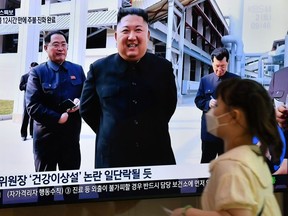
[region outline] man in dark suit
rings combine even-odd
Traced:
[[[96,134],[96,145],[95,168],[121,167],[134,166],[157,165],[168,165],[176,163],[171,145],[170,137],[168,129],[168,123],[176,108],[177,100],[177,93],[172,66],[170,62],[153,54],[147,53],[147,46],[150,34],[148,28],[148,15],[144,10],[137,8],[120,8],[118,14],[118,19],[117,30],[115,34],[115,38],[117,42],[118,53],[110,55],[91,64],[83,89],[80,106],[80,113],[82,117],[93,130]]]
[[[286,141],[286,145],[288,142],[288,108],[287,110],[288,104],[288,67],[284,67],[279,70],[273,74],[268,90],[275,103],[276,119],[284,133],[284,134]],[[277,170],[277,174],[287,174],[288,172],[288,151],[286,147],[285,157],[278,171]]]
[[[23,111],[22,122],[20,131],[22,140],[25,141],[27,138],[27,133],[28,123],[29,125],[29,129],[30,135],[33,139],[33,120],[29,115],[26,108],[26,101],[25,97],[26,93],[26,88],[29,75],[30,71],[29,72],[21,76],[19,87],[20,91],[24,91],[24,102]],[[36,62],[32,62],[30,65],[30,70],[34,67],[38,65],[38,63]]]
[[[66,61],[67,51],[68,46],[66,37],[64,33],[60,31],[54,31],[47,34],[44,39],[44,50],[48,53],[49,60],[32,69],[28,79],[26,94],[26,104],[28,112],[34,120],[34,128],[33,147],[35,170],[36,172],[49,171],[56,171],[57,166],[59,170],[75,170],[80,168],[81,157],[80,152],[80,134],[82,121],[79,112],[79,99],[81,95],[83,84],[86,78],[82,66],[68,61]],[[70,108],[63,105],[67,98],[75,102]],[[73,199],[78,197],[63,193],[65,200]],[[49,196],[44,201],[50,201],[54,196]]]
[[[201,119],[201,132],[202,148],[201,146],[202,152],[201,163],[208,163],[212,160],[216,158],[216,156],[222,154],[224,151],[224,145],[223,140],[207,132],[205,113],[207,113],[209,110],[217,105],[217,102],[215,98],[215,91],[218,85],[222,80],[233,77],[239,77],[238,75],[228,72],[227,71],[229,60],[229,51],[225,48],[221,47],[213,50],[211,54],[212,68],[213,66],[213,72],[201,78],[198,90],[194,101],[196,105],[199,109],[203,111]]]

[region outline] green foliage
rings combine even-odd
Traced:
[[[14,101],[12,100],[0,100],[0,115],[3,115],[12,114],[13,110]]]

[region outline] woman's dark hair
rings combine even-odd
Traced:
[[[117,23],[119,23],[123,17],[127,16],[128,15],[136,15],[142,17],[145,22],[148,23],[148,15],[146,11],[140,8],[128,7],[126,8],[119,8],[119,10],[117,16]]]
[[[225,104],[230,107],[240,108],[244,113],[246,117],[247,122],[247,126],[252,136],[256,136],[260,140],[261,144],[260,149],[264,156],[268,148],[274,163],[279,163],[282,151],[283,145],[277,126],[274,107],[271,99],[266,89],[259,83],[253,80],[236,78],[232,78],[223,81],[219,84],[216,90],[216,98],[220,97]]]
[[[47,44],[51,42],[51,39],[52,35],[56,34],[60,34],[61,35],[65,38],[66,42],[68,42],[68,40],[64,32],[57,30],[58,31],[53,31],[48,33],[45,37],[44,40],[45,44]]]
[[[220,48],[216,48],[212,51],[211,56],[211,60],[213,63],[214,57],[218,60],[220,61],[223,60],[224,57],[226,57],[226,60],[228,63],[229,59],[229,52],[226,48],[222,47],[218,47]]]

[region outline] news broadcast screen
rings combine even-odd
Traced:
[[[22,141],[20,133],[21,119],[14,116],[22,114],[22,105],[23,95],[18,88],[21,75],[19,70],[28,55],[20,55],[20,51],[25,50],[28,54],[31,47],[26,46],[36,44],[36,49],[40,50],[36,55],[41,63],[47,60],[43,46],[43,33],[54,28],[50,26],[61,24],[59,28],[63,28],[67,36],[69,31],[70,1],[58,1],[46,7],[44,1],[41,3],[46,12],[55,10],[55,14],[47,16],[38,15],[32,16],[19,14],[20,2],[15,9],[7,10],[0,10],[0,29],[4,32],[0,39],[3,44],[0,57],[1,72],[0,89],[0,99],[14,100],[14,112],[13,117],[0,121],[0,208],[33,205],[40,205],[64,203],[73,203],[93,201],[107,201],[131,199],[144,199],[165,197],[200,196],[209,180],[209,163],[201,163],[201,119],[202,111],[197,108],[194,102],[197,86],[188,93],[188,81],[193,74],[193,80],[198,79],[197,84],[209,65],[210,61],[208,51],[213,47],[207,48],[207,40],[203,35],[203,51],[194,41],[193,47],[203,54],[195,53],[199,60],[187,55],[190,64],[195,67],[191,70],[187,67],[187,72],[176,85],[187,85],[185,95],[179,92],[176,110],[169,122],[169,133],[173,152],[176,161],[176,165],[165,165],[157,166],[153,165],[105,168],[95,168],[95,145],[96,133],[82,120],[80,139],[81,162],[80,169],[55,171],[35,172],[33,148],[33,138],[29,136]],[[83,67],[86,73],[89,68],[90,63],[94,62],[100,51],[102,56],[111,54],[107,51],[117,51],[115,47],[114,32],[116,24],[114,20],[113,28],[108,27],[103,29],[89,27],[91,37],[87,38],[87,45],[88,49],[84,49],[86,61]],[[280,165],[273,171],[271,179],[273,183],[275,192],[287,191],[288,185],[288,178],[287,173],[280,172]],[[26,26],[35,24],[44,25],[47,29],[41,31],[38,43],[31,42],[31,35],[21,38],[18,34],[19,30],[23,33]],[[104,1],[98,1],[92,0],[89,5],[100,4],[99,8],[90,8],[89,17],[91,22],[97,20],[94,16],[105,14],[116,17],[116,10],[102,10]],[[155,31],[162,30],[154,41],[158,46],[159,55],[163,55],[165,48],[163,41],[158,41],[164,33],[168,34],[163,29],[163,25],[155,25],[155,29],[150,34],[155,37]],[[253,15],[262,8],[261,4],[259,9],[252,7],[247,11]],[[269,6],[268,11],[255,17],[271,17]],[[191,31],[191,41],[198,40],[198,34]],[[81,48],[74,36],[74,43],[68,45],[72,47]],[[197,5],[197,15],[207,12]],[[112,41],[114,43],[106,50],[106,44]],[[213,12],[210,4],[206,11]],[[216,41],[216,36],[206,35]],[[62,19],[56,19],[56,15],[61,12],[59,16]],[[254,18],[258,29],[258,19]],[[277,22],[274,26],[279,26],[282,22]],[[206,62],[200,62],[201,58],[205,58]],[[200,1],[200,3],[208,3],[211,1]],[[23,46],[18,48],[18,41]],[[22,0],[23,5],[29,1]],[[165,4],[169,1],[158,1]],[[101,50],[96,54],[92,51]],[[62,13],[62,7],[67,10]],[[210,29],[209,24],[204,29]],[[203,67],[203,72],[197,69]],[[157,80],[160,86],[162,80]],[[189,11],[194,11],[190,6]],[[252,40],[253,45],[257,40]],[[161,22],[162,16],[158,16]],[[74,34],[79,33],[75,29]],[[67,48],[67,44],[61,44]],[[170,47],[173,51],[176,47]],[[142,1],[132,1],[137,3]],[[145,157],[149,158],[149,153]],[[287,163],[287,159],[282,162]]]
[[[25,141],[21,141],[19,135],[20,123],[14,122],[12,120],[0,121],[1,138],[0,189],[1,207],[66,203],[74,203],[86,201],[99,201],[131,199],[141,199],[167,197],[192,196],[199,196],[209,180],[209,164],[200,164],[201,154],[200,125],[201,113],[191,101],[191,99],[187,99],[183,104],[178,105],[174,114],[169,124],[169,128],[172,145],[176,160],[176,165],[130,167],[108,168],[94,169],[95,149],[95,133],[83,122],[80,138],[81,156],[81,166],[79,170],[56,171],[46,172],[34,172],[33,149],[33,139],[29,138]],[[275,191],[286,191],[288,186],[287,175],[274,175],[271,180],[274,185]]]

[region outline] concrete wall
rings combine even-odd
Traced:
[[[17,90],[18,91],[20,92],[19,87],[20,77],[17,77],[17,73],[16,72],[18,64],[15,63],[20,60],[19,59],[19,55],[17,54],[12,54],[8,53],[10,54],[0,54],[0,62],[1,66],[0,75],[1,79],[0,80],[0,99],[11,100],[15,99],[14,98],[14,94]]]

